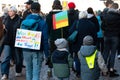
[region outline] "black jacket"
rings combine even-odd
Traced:
[[[63,51],[55,50],[52,54],[52,61],[53,63],[57,63],[68,64],[68,57],[69,53],[67,51]]]
[[[31,13],[29,9],[25,11],[24,10],[23,17],[23,21],[28,15],[32,14]]]
[[[96,17],[94,16],[88,19],[90,20],[90,21],[94,23],[96,27],[96,30],[98,33],[99,29],[99,23]]]
[[[53,27],[53,22],[52,18],[53,14],[55,14],[61,12],[61,10],[57,11],[59,10],[54,10],[50,12],[49,12],[48,16],[47,14],[46,20],[48,27],[49,31],[48,29],[49,32],[50,40],[54,41],[55,40],[58,38],[62,38],[60,37],[67,38],[68,36],[68,27],[64,27],[59,29],[54,30]]]
[[[106,14],[102,15],[102,28],[104,32],[104,35],[107,36],[118,36],[120,33],[120,13],[117,12],[113,10],[109,10]]]
[[[71,44],[71,47],[70,52],[73,53],[73,52],[77,53],[79,50],[83,42],[83,38],[88,35],[91,35],[94,39],[96,43],[97,39],[97,35],[96,32],[97,34],[96,30],[96,26],[93,24],[95,23],[93,23],[87,19],[80,19],[79,22],[78,27],[76,30],[75,25],[78,23],[75,22],[70,30],[70,34],[71,33],[75,30],[79,31],[78,32],[77,37],[75,42]]]
[[[6,32],[5,37],[3,43],[3,44],[7,45],[14,46],[15,41],[16,33],[17,28],[19,28],[21,23],[21,19],[18,15],[14,15],[16,16],[12,19],[8,16],[6,19],[6,21],[4,23],[5,26],[7,31]]]
[[[69,9],[71,10],[68,10],[68,15],[69,27],[71,27],[74,22],[74,21],[78,20],[79,11],[73,9]]]

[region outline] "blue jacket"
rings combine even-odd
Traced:
[[[102,22],[100,16],[95,17],[98,19],[99,25],[99,32],[97,32],[97,37],[99,38],[103,38],[103,33],[101,28],[101,24]]]
[[[42,33],[41,46],[41,47],[40,51],[44,51],[46,58],[49,56],[49,51],[47,50],[49,50],[48,37],[48,27],[46,23],[39,14],[32,14],[28,15],[26,19],[32,19],[39,20],[40,18],[39,27],[37,31],[41,31]]]

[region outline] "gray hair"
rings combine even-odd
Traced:
[[[11,10],[17,13],[17,10],[15,6],[12,6],[8,9]]]
[[[79,19],[86,18],[87,18],[87,14],[89,14],[85,11],[81,11],[79,14]]]

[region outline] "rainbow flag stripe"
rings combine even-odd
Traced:
[[[53,28],[54,30],[57,29],[69,26],[68,19],[68,12],[66,11],[64,11],[53,15]]]

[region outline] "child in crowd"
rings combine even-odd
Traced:
[[[106,66],[103,58],[100,52],[99,53],[96,47],[96,46],[93,45],[94,41],[93,43],[93,38],[92,37],[88,35],[89,36],[85,36],[83,40],[83,46],[81,46],[79,53],[78,51],[78,56],[80,60],[81,66],[81,79],[84,80],[98,80],[100,75],[100,69],[103,73],[103,75],[107,75],[107,72],[108,70]]]
[[[72,59],[68,50],[68,44],[67,40],[63,39],[65,38],[62,38],[58,39],[54,42],[57,48],[53,53],[52,56],[52,60],[54,73],[55,75],[58,79],[59,80],[69,80],[70,70],[70,69],[72,66],[73,59]]]

